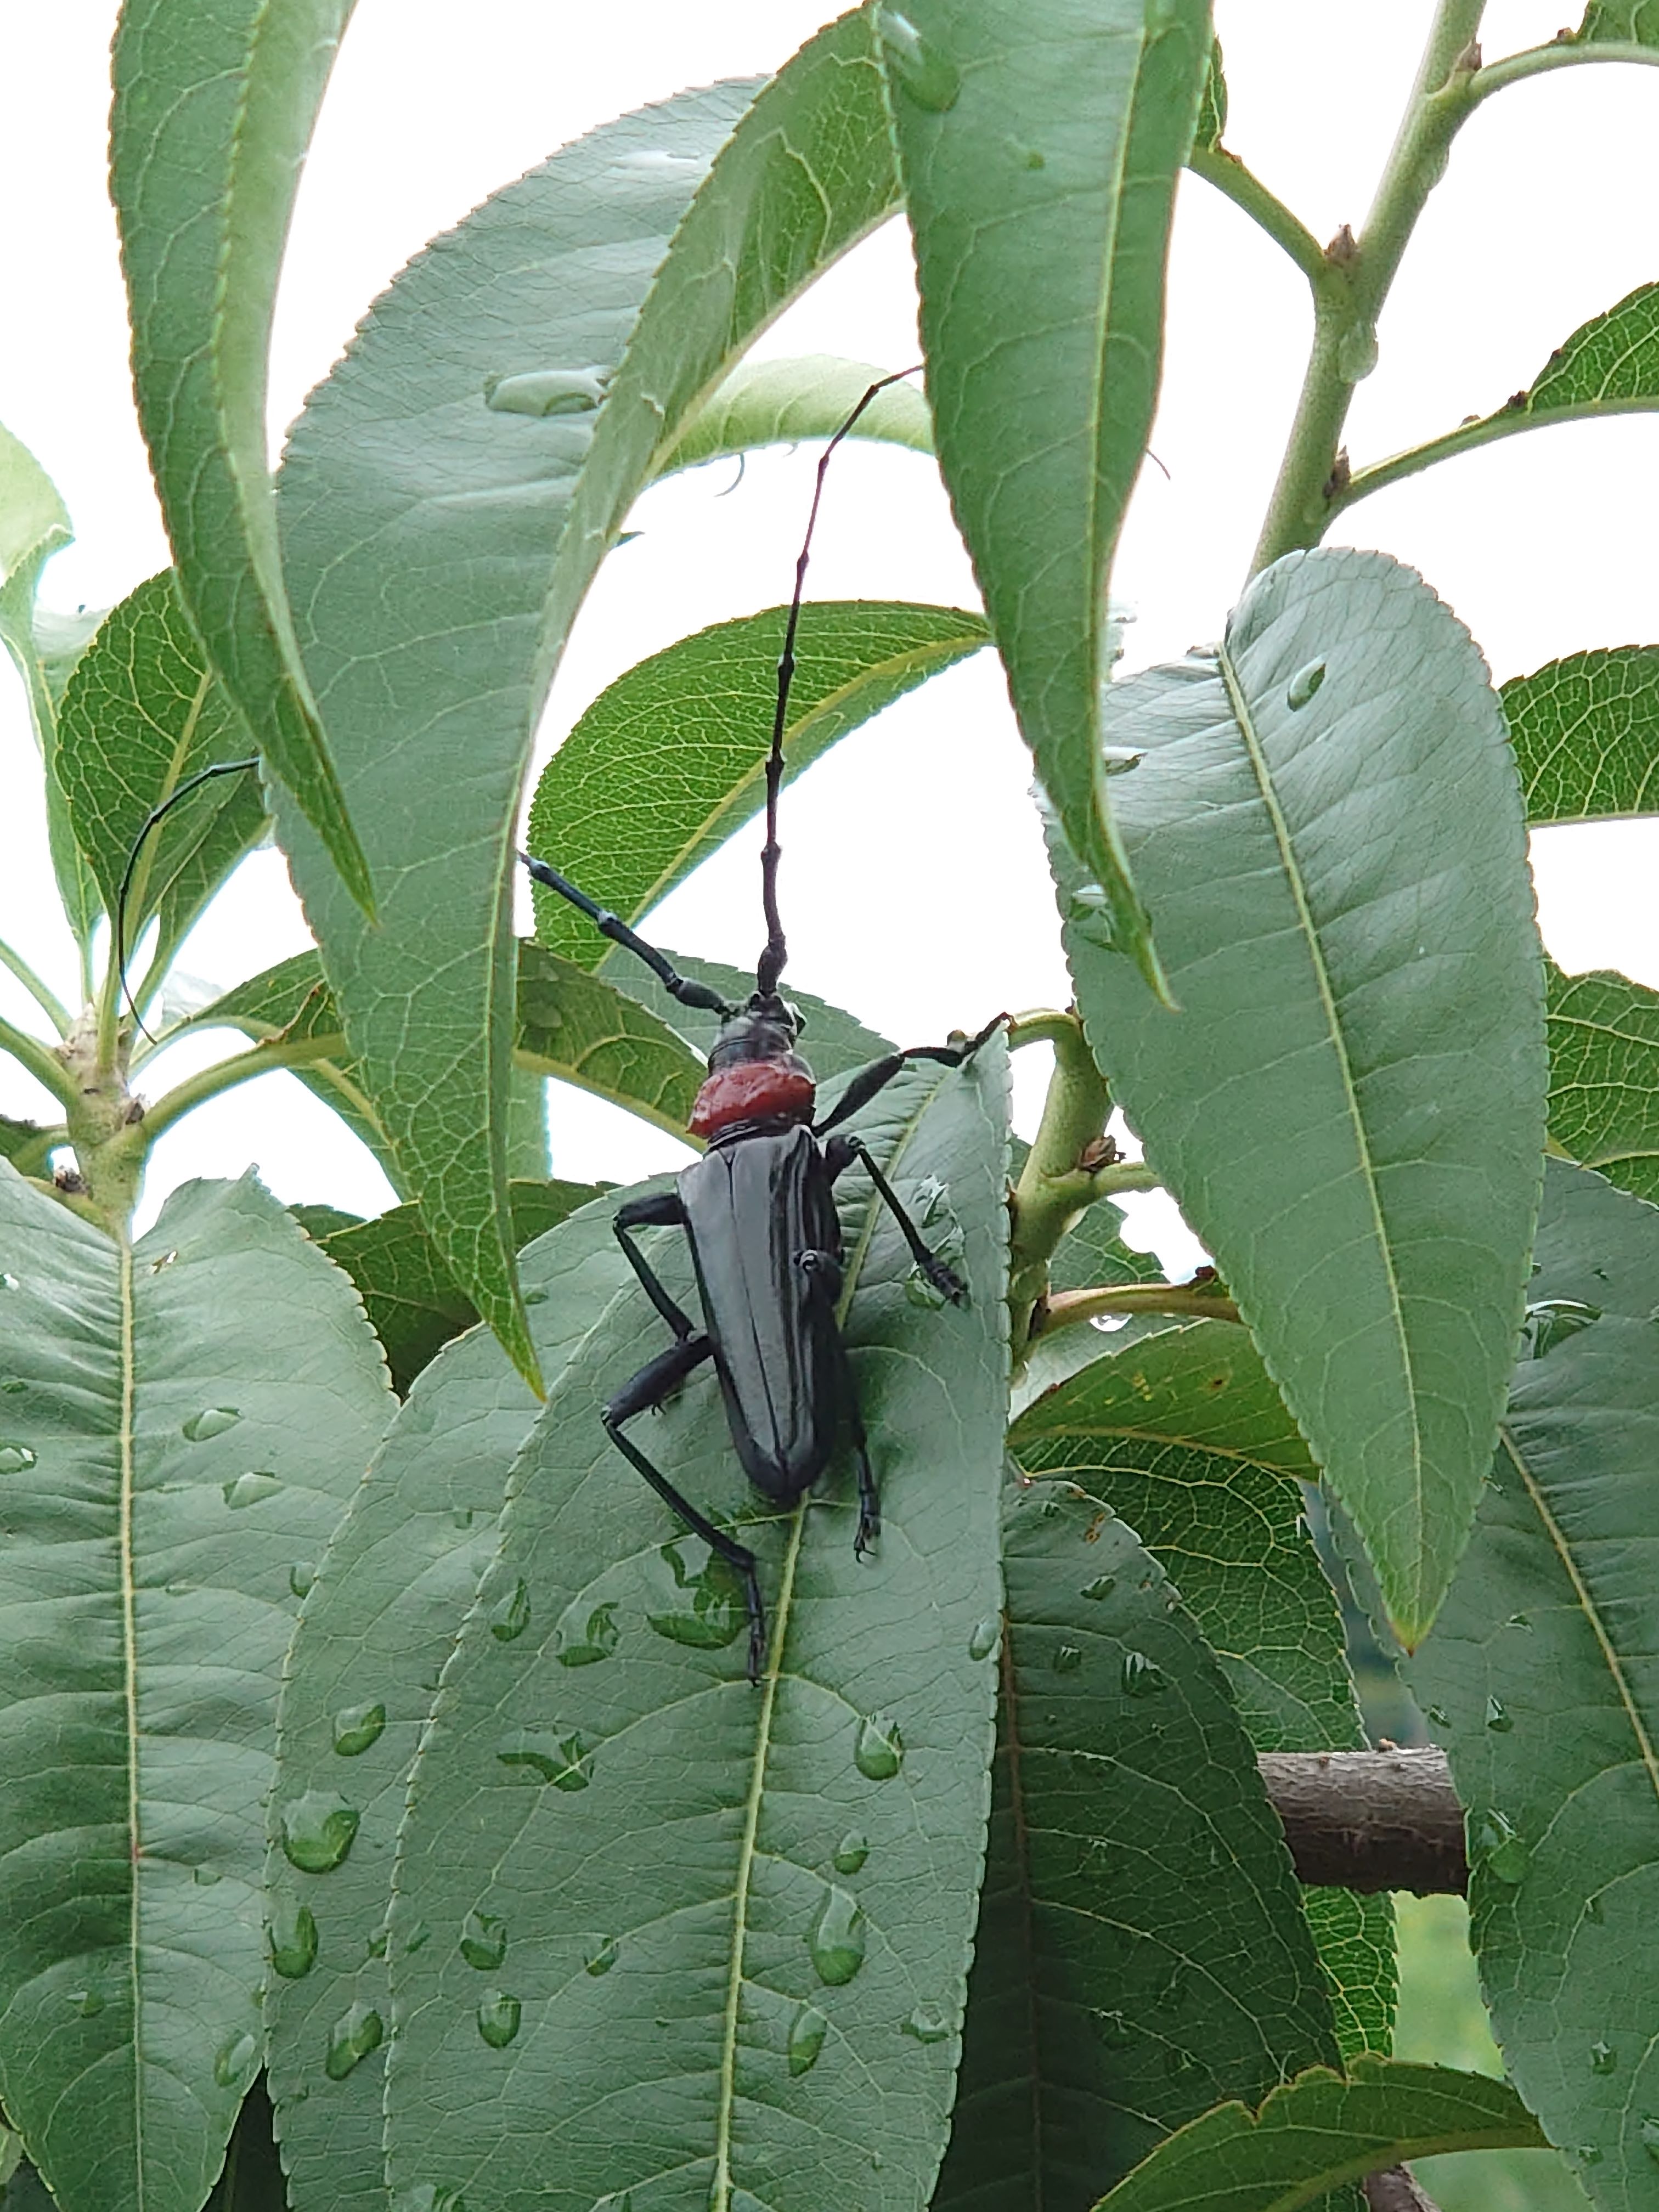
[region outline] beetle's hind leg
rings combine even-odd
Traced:
[[[758,1681],[766,1642],[765,1615],[754,1554],[719,1528],[684,1497],[623,1431],[623,1424],[640,1413],[661,1407],[697,1366],[712,1356],[713,1347],[706,1334],[692,1334],[682,1338],[636,1373],[604,1407],[600,1419],[612,1443],[684,1523],[736,1571],[744,1583],[749,1624],[748,1675],[751,1682]]]

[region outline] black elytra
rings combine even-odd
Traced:
[[[544,860],[521,854],[530,875],[583,912],[603,934],[646,963],[676,1001],[722,1018],[690,1126],[708,1149],[679,1175],[675,1188],[623,1203],[613,1223],[623,1252],[673,1340],[614,1395],[599,1415],[612,1443],[669,1506],[741,1578],[749,1613],[748,1677],[759,1680],[766,1651],[766,1615],[754,1553],[689,1501],[626,1431],[635,1417],[663,1406],[705,1362],[714,1364],[738,1458],[753,1486],[779,1506],[793,1506],[817,1483],[845,1432],[857,1468],[859,1515],[854,1549],[860,1557],[880,1533],[880,1504],[853,1375],[836,1316],[844,1260],[833,1185],[854,1162],[862,1165],[896,1223],[919,1268],[947,1300],[963,1302],[966,1285],[927,1245],[860,1137],[840,1128],[914,1060],[960,1066],[1006,1018],[1000,1014],[966,1041],[893,1052],[853,1074],[832,1110],[816,1121],[812,1071],[796,1049],[802,1019],[776,988],[788,954],[777,903],[778,802],[784,771],[783,741],[805,574],[829,460],[873,399],[898,377],[873,383],[829,441],[820,459],[778,667],[776,703],[766,769],[766,839],[762,859],[766,942],[748,1003],[734,1007],[705,983],[678,975],[665,956]],[[700,1322],[678,1305],[653,1269],[634,1232],[652,1226],[678,1226],[686,1236],[696,1273]]]

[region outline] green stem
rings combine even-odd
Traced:
[[[64,1007],[27,961],[3,940],[0,939],[0,961],[24,987],[56,1029],[60,1037],[66,1035],[71,1024],[71,1018]]]
[[[210,1066],[180,1083],[146,1111],[143,1122],[147,1149],[169,1127],[197,1107],[240,1085],[271,1072],[307,1065],[327,1059],[345,1050],[343,1036],[326,1034],[281,1044],[262,1043]]]
[[[1328,276],[1325,252],[1311,232],[1237,157],[1220,147],[1194,149],[1188,161],[1188,169],[1232,201],[1270,237],[1305,275],[1316,295]]]
[[[1641,65],[1659,65],[1659,49],[1630,42],[1560,40],[1513,54],[1475,72],[1469,88],[1471,97],[1476,103],[1514,83],[1560,69],[1596,63],[1620,63]]]
[[[1129,1316],[1149,1313],[1216,1319],[1237,1323],[1241,1316],[1232,1299],[1200,1288],[1162,1283],[1145,1283],[1054,1294],[1043,1311],[1037,1334],[1049,1336],[1059,1329],[1104,1316]]]
[[[1650,397],[1588,401],[1534,413],[1524,407],[1498,410],[1358,471],[1329,503],[1332,518],[1366,496],[1409,477],[1437,463],[1517,434],[1569,422],[1594,420],[1656,411],[1659,398]]]
[[[1439,0],[1412,95],[1359,239],[1350,245],[1346,235],[1325,254],[1322,282],[1316,287],[1316,331],[1297,413],[1252,567],[1253,574],[1290,551],[1316,544],[1328,526],[1340,486],[1339,444],[1354,389],[1375,365],[1376,322],[1422,208],[1443,172],[1452,140],[1473,107],[1474,47],[1485,0]]]
[[[66,1109],[75,1103],[74,1081],[52,1048],[5,1020],[0,1019],[0,1048],[8,1052],[54,1096]]]

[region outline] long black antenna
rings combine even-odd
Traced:
[[[147,814],[131,845],[119,884],[113,921],[113,952],[120,990],[139,1030],[149,1036],[126,979],[125,907],[137,863],[147,840],[175,806],[198,788],[216,778],[258,769],[259,760],[258,756],[245,759],[211,764],[191,775]]]
[[[766,840],[762,856],[763,911],[769,936],[757,968],[757,993],[762,998],[774,995],[787,958],[787,943],[777,902],[777,878],[781,851],[777,836],[778,804],[784,771],[783,743],[790,692],[796,665],[794,649],[802,608],[804,585],[828,467],[836,451],[881,391],[917,373],[921,363],[873,381],[830,440],[817,464],[814,490],[806,529],[796,564],[794,586],[777,673],[776,706],[766,769]]]
[[[603,908],[549,864],[521,851],[518,856],[532,878],[558,894],[587,917],[605,937],[640,958],[655,975],[678,1003],[729,1018],[736,1011],[712,986],[680,975],[659,950],[640,937],[615,914]]]

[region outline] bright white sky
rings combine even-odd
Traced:
[[[271,386],[275,437],[408,255],[492,191],[594,124],[691,83],[775,69],[820,21],[823,0],[635,0],[625,13],[552,8],[544,0],[359,0],[305,179],[281,299]],[[1066,995],[1056,925],[1018,744],[994,663],[985,655],[893,708],[810,773],[787,802],[784,888],[793,979],[908,1042]],[[1463,133],[1382,322],[1379,370],[1358,392],[1347,439],[1357,465],[1431,434],[1528,383],[1561,337],[1659,270],[1650,236],[1659,70],[1589,66],[1516,87],[1486,106]],[[55,607],[111,604],[167,559],[131,407],[113,222],[102,187],[112,0],[32,8],[3,0],[7,61],[0,91],[0,294],[6,304],[0,418],[52,471],[74,516],[79,540],[48,569],[42,598]],[[1309,321],[1303,280],[1230,204],[1188,178],[1176,222],[1164,391],[1154,451],[1127,526],[1114,592],[1135,611],[1127,665],[1141,665],[1215,636],[1241,585],[1297,391]],[[1412,561],[1471,627],[1500,680],[1581,647],[1659,640],[1652,485],[1659,481],[1659,417],[1535,433],[1449,464],[1352,510],[1334,536]],[[1232,104],[1227,138],[1322,239],[1362,217],[1417,61],[1427,0],[1217,0]],[[614,674],[680,634],[786,598],[814,456],[779,453],[696,471],[649,495],[635,519],[645,535],[610,562],[580,622],[543,729],[541,757]],[[973,583],[929,461],[854,447],[837,460],[811,578],[813,593],[973,602]],[[179,1180],[258,1165],[279,1195],[375,1212],[390,1196],[369,1156],[297,1084],[276,1075],[193,1115],[157,1148],[145,1213]],[[1659,986],[1659,825],[1634,823],[1547,832],[1533,848],[1546,939],[1564,967],[1613,966]],[[895,226],[853,256],[767,337],[764,352],[837,351],[896,368],[917,356],[908,246]],[[0,931],[69,996],[73,973],[54,907],[21,700],[8,666],[0,676]],[[252,860],[197,933],[185,966],[222,987],[307,941],[278,854]],[[717,858],[661,908],[653,931],[665,943],[748,965],[758,947],[757,838]],[[556,1086],[552,1119],[555,1172],[630,1179],[684,1155],[612,1109]],[[1488,58],[1551,37],[1577,0],[1493,0],[1485,29]],[[0,1110],[41,1112],[46,1099],[5,1064]],[[1022,1054],[1018,1119],[1033,1126],[1042,1073]],[[28,1022],[30,1003],[0,975],[0,1012]],[[202,1040],[170,1056],[175,1075],[219,1053]]]

